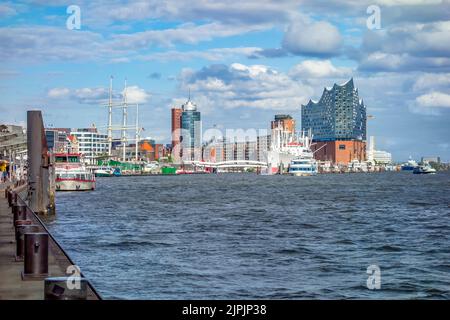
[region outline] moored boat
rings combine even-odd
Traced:
[[[296,150],[297,154],[290,162],[288,170],[288,174],[296,176],[309,176],[316,175],[318,171],[318,167],[317,162],[314,158],[314,155],[310,147],[312,137],[310,138],[306,136],[302,132],[301,142],[296,146]]]
[[[315,160],[310,158],[301,156],[296,158],[292,160],[289,166],[288,173],[295,176],[309,176],[316,175],[317,173],[317,165]]]
[[[85,166],[81,161],[81,154],[73,153],[59,153],[55,155],[56,191],[89,191],[95,189],[96,185],[95,175],[85,167]]]
[[[114,172],[112,168],[108,167],[100,167],[94,170],[95,177],[112,177]]]

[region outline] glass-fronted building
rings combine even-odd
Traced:
[[[197,107],[192,101],[188,100],[182,107],[181,122],[181,127],[182,131],[180,139],[182,146],[182,155],[183,159],[188,160],[201,160],[202,136],[201,119],[201,115],[199,111],[197,111]]]
[[[86,162],[89,164],[96,164],[96,157],[106,155],[108,151],[107,135],[98,133],[97,129],[93,128],[86,128],[84,129],[73,129],[70,134],[71,136],[75,136],[78,142],[79,146],[79,152],[83,154]]]
[[[362,141],[366,141],[366,107],[363,102],[359,97],[358,90],[354,87],[353,78],[342,85],[334,84],[333,88],[325,88],[319,101],[315,102],[311,100],[306,105],[302,105],[301,109],[302,129],[306,131],[311,130],[314,141],[354,140]]]

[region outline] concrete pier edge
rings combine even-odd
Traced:
[[[0,300],[44,300],[44,279],[33,281],[23,281],[21,276],[24,266],[24,261],[16,261],[15,256],[16,251],[15,234],[12,211],[8,204],[5,194],[5,189],[0,189],[0,196],[0,295]],[[27,206],[28,218],[41,227],[42,231],[49,235],[48,261],[49,277],[68,277],[74,275],[66,273],[67,267],[76,265],[57,240],[49,231],[44,223],[39,216],[32,211],[24,200],[26,193],[27,185],[9,184],[18,195],[18,202]],[[87,300],[102,300],[100,295],[89,280],[80,271],[80,276],[87,280]],[[5,187],[9,186],[4,184]]]

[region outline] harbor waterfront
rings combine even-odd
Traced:
[[[71,192],[57,194],[57,215],[46,217],[47,228],[58,240],[105,299],[306,299],[310,298],[333,299],[450,299],[450,173],[442,171],[435,175],[415,175],[410,172],[384,172],[375,174],[319,175],[300,179],[287,175],[225,174],[124,177],[120,179],[98,178],[96,190],[88,193]],[[368,266],[377,266],[381,272],[380,290],[368,290]]]

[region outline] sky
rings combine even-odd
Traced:
[[[88,127],[94,125],[104,131],[107,121],[107,110],[104,105],[108,98],[109,78],[113,76],[114,99],[120,99],[126,80],[128,102],[139,104],[141,125],[145,130],[142,135],[164,143],[170,143],[170,108],[179,107],[188,99],[188,90],[202,115],[203,129],[267,129],[275,114],[286,113],[296,118],[300,129],[300,107],[310,99],[319,99],[325,87],[343,83],[352,78],[373,119],[368,120],[368,135],[375,135],[376,149],[391,152],[395,161],[405,161],[410,156],[418,160],[423,156],[440,156],[445,162],[450,160],[450,0],[330,0],[283,0],[273,1],[251,0],[229,1],[207,0],[179,1],[23,0],[25,1],[0,1],[0,123],[26,124],[26,109],[43,110],[45,125],[56,127]],[[120,110],[115,110],[114,124],[121,122]],[[132,109],[129,122],[134,122]]]

